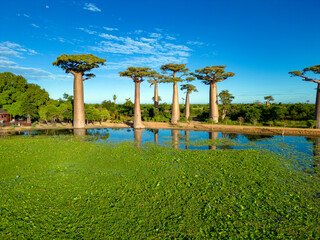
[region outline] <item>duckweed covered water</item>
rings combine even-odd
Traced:
[[[85,139],[68,136],[52,137],[38,137],[33,138],[17,137],[10,137],[0,140],[0,152],[3,153],[0,163],[0,239],[104,239],[108,238],[135,239],[153,238],[160,239],[235,239],[243,238],[254,239],[320,239],[320,228],[318,222],[320,215],[319,177],[315,174],[306,173],[292,164],[292,160],[277,155],[267,150],[248,149],[244,150],[190,151],[146,144],[143,148],[134,147],[132,143],[112,144],[89,142]]]

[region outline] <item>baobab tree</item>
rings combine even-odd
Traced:
[[[198,92],[198,91],[194,85],[190,84],[185,84],[181,86],[181,90],[186,90],[185,107],[185,117],[188,121],[189,120],[190,114],[190,102],[189,97],[190,93],[194,92]]]
[[[315,114],[314,114],[316,121],[316,128],[320,128],[320,79],[310,78],[304,75],[307,74],[305,73],[311,72],[315,74],[320,74],[320,65],[317,65],[313,66],[304,68],[302,71],[292,71],[288,73],[292,76],[297,76],[301,77],[303,81],[307,81],[317,83],[316,103],[315,106]]]
[[[202,80],[203,84],[210,85],[210,89],[209,110],[209,118],[211,118],[214,123],[218,123],[219,117],[218,105],[217,86],[217,82],[220,82],[226,80],[226,79],[235,75],[235,73],[229,72],[225,73],[225,67],[227,66],[214,66],[210,67],[208,66],[204,68],[196,70],[194,75],[198,80]]]
[[[158,112],[159,108],[159,101],[160,101],[158,93],[158,82],[159,84],[162,78],[163,80],[163,76],[156,72],[157,71],[152,71],[152,73],[149,77],[148,83],[149,82],[150,84],[150,88],[153,84],[154,86],[154,95],[153,99],[154,103],[154,106]]]
[[[66,73],[71,73],[74,77],[74,111],[73,124],[74,128],[84,128],[85,126],[84,98],[83,85],[83,81],[87,80],[91,78],[95,77],[95,75],[91,73],[86,73],[94,69],[92,68],[97,68],[101,66],[101,65],[105,65],[106,60],[95,56],[91,54],[71,55],[67,55],[63,54],[58,57],[56,61],[52,63],[54,65],[64,69]]]
[[[164,73],[168,74],[162,78],[161,82],[173,83],[173,95],[172,108],[172,112],[171,123],[173,124],[177,124],[177,123],[180,118],[179,101],[178,94],[178,87],[177,83],[179,82],[186,81],[191,81],[195,79],[194,77],[190,76],[189,72],[188,74],[189,69],[186,68],[186,64],[178,64],[170,63],[168,64],[162,65],[160,68],[163,72]],[[178,73],[181,73],[181,76],[177,76]]]
[[[142,123],[141,119],[140,98],[140,83],[144,81],[144,78],[149,76],[154,73],[152,72],[150,68],[144,67],[128,67],[126,71],[120,72],[119,73],[121,77],[128,77],[132,79],[134,81],[135,85],[135,90],[134,111],[134,128],[145,128],[145,127]]]
[[[264,98],[266,101],[266,105],[269,106],[270,106],[270,102],[275,100],[274,99],[272,96],[265,96]]]

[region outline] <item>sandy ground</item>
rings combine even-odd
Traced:
[[[272,127],[241,126],[237,125],[229,125],[207,124],[203,124],[198,122],[182,123],[178,123],[177,125],[173,125],[169,123],[151,122],[143,122],[146,128],[153,129],[174,129],[200,131],[210,131],[227,132],[252,134],[273,135],[298,136],[320,136],[320,129],[312,129],[294,128]],[[64,123],[60,123],[55,126],[43,124],[39,124],[35,127],[16,127],[12,130],[10,127],[6,127],[0,128],[0,132],[5,133],[5,132],[18,131],[36,130],[45,129],[68,129],[73,128],[71,124]],[[104,122],[100,125],[98,122],[94,124],[91,123],[85,126],[88,128],[126,128],[134,126],[132,123],[118,123]]]

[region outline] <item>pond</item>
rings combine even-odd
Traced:
[[[181,149],[215,150],[216,149],[245,149],[252,148],[269,150],[279,155],[290,159],[297,164],[305,168],[309,168],[318,165],[318,156],[320,156],[320,138],[307,138],[305,137],[254,135],[217,132],[196,131],[188,130],[166,129],[139,129],[135,130],[131,128],[98,128],[94,129],[85,129],[35,130],[16,132],[12,132],[11,135],[23,135],[27,137],[31,137],[37,135],[87,135],[87,141],[92,141],[100,143],[117,143],[127,141],[134,142],[136,146],[141,147],[151,142],[159,145]]]

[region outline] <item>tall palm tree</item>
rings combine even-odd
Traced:
[[[95,77],[95,75],[91,73],[86,73],[94,69],[92,68],[97,68],[101,65],[105,65],[106,60],[97,57],[91,54],[85,55],[86,54],[76,55],[67,55],[63,54],[58,57],[56,61],[51,64],[60,67],[66,71],[64,72],[73,74],[74,78],[74,111],[73,124],[74,128],[85,128],[84,98],[83,87],[83,81],[87,80],[91,78]]]
[[[150,68],[144,67],[128,67],[126,71],[120,72],[119,73],[121,77],[128,77],[132,79],[134,81],[135,85],[135,91],[134,112],[134,128],[145,128],[145,127],[142,123],[141,119],[140,98],[140,83],[143,82],[145,77],[147,77],[153,73]]]
[[[177,83],[179,82],[186,81],[184,80],[190,81],[194,80],[194,76],[192,78],[188,72],[190,70],[186,68],[186,64],[178,64],[171,63],[163,65],[159,68],[168,75],[164,76],[161,82],[173,83],[173,93],[172,110],[172,114],[171,123],[173,124],[177,124],[177,123],[180,118],[179,101],[178,94],[178,87]],[[178,73],[182,74],[178,77],[177,75]]]
[[[114,107],[116,105],[116,101],[117,97],[114,93],[113,97],[114,103]]]
[[[190,104],[189,97],[190,93],[194,92],[198,92],[198,91],[194,85],[190,84],[185,84],[181,86],[181,90],[186,90],[185,107],[185,118],[188,120],[190,116]]]
[[[220,82],[226,80],[226,79],[235,75],[235,73],[229,72],[226,73],[224,69],[225,69],[226,66],[214,66],[210,67],[208,66],[202,69],[197,69],[195,74],[194,75],[198,80],[202,80],[203,83],[210,86],[209,112],[209,116],[212,120],[214,123],[218,123],[219,117],[218,105],[217,86],[217,82]]]

